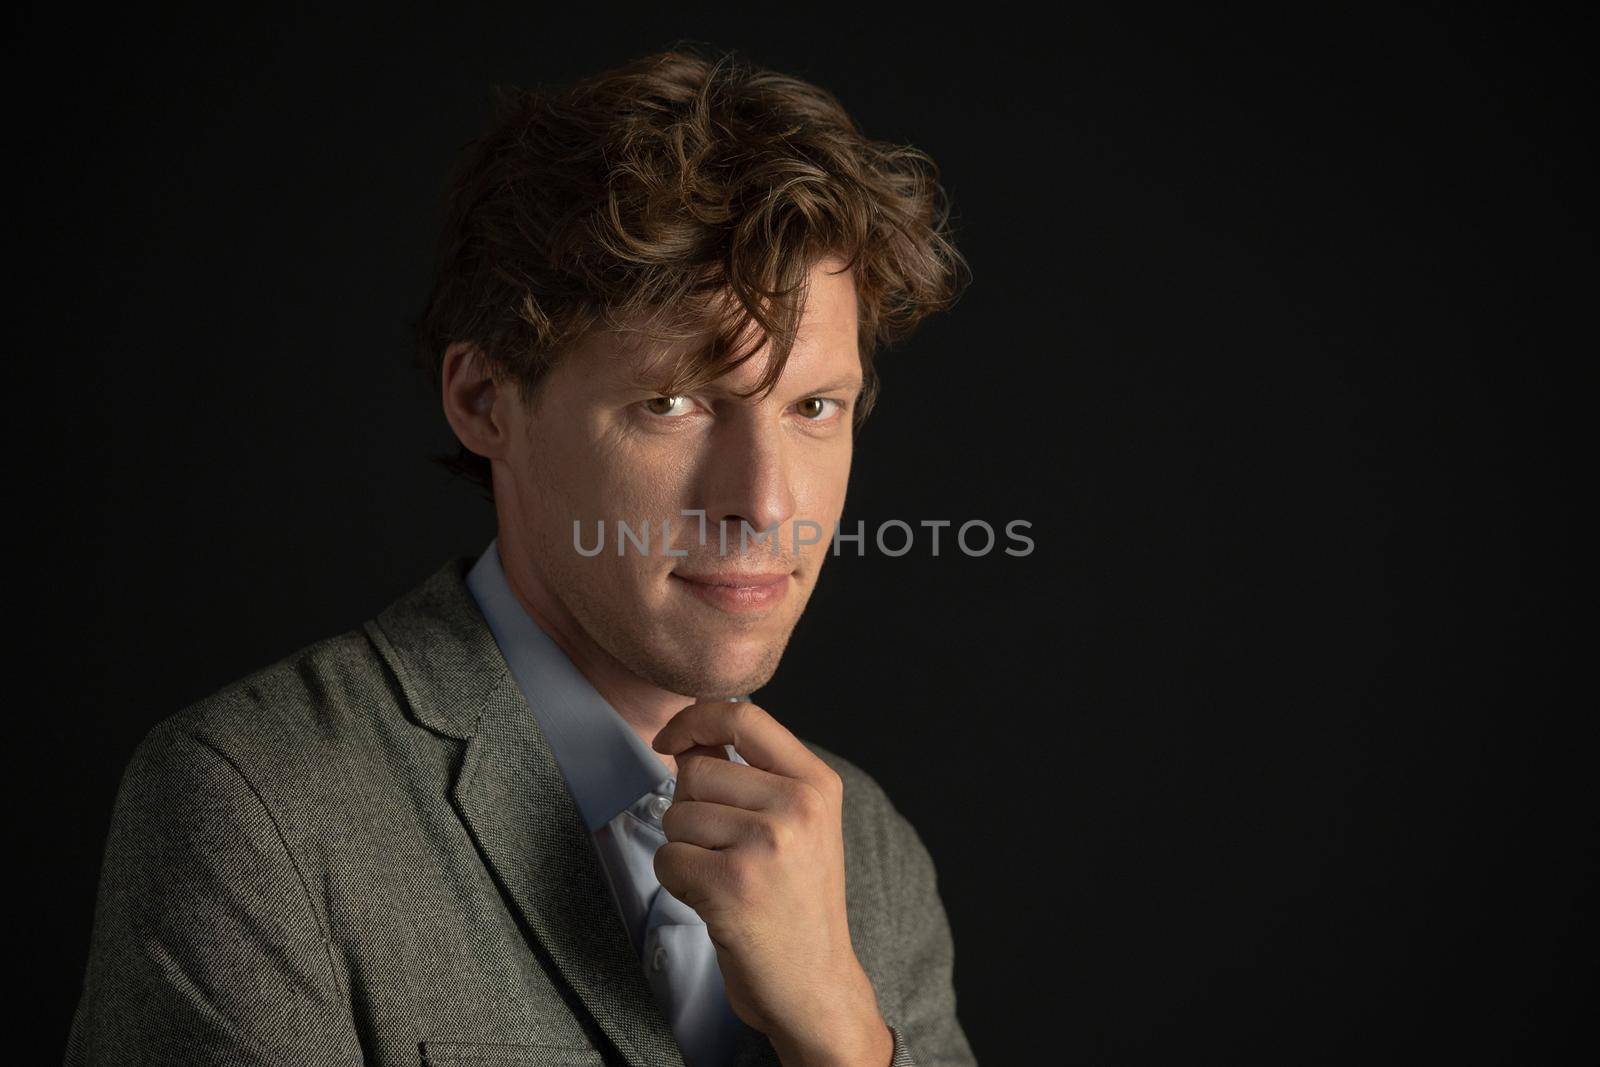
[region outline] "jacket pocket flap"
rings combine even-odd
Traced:
[[[423,1063],[429,1067],[603,1067],[605,1060],[595,1049],[550,1045],[474,1042],[451,1040],[422,1041]]]

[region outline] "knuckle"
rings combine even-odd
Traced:
[[[773,851],[782,851],[792,843],[793,833],[788,823],[778,818],[765,818],[757,821],[757,836],[760,843],[766,848]]]
[[[790,803],[793,809],[801,818],[809,820],[819,816],[825,811],[826,801],[819,791],[804,783],[798,783],[791,791]]]

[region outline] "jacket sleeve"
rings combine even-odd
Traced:
[[[70,1067],[172,1064],[319,1067],[361,1064],[362,1054],[321,923],[302,877],[272,815],[251,785],[221,752],[178,727],[162,723],[144,737],[123,776],[113,811],[97,895],[90,953],[64,1061]]]
[[[893,901],[899,951],[899,986],[901,993],[895,1016],[885,1019],[895,1040],[891,1067],[976,1067],[976,1059],[958,1019],[953,981],[954,953],[952,933],[939,892],[933,859],[911,823],[889,804],[887,850],[890,894]]]

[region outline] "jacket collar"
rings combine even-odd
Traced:
[[[660,756],[646,746],[634,729],[619,715],[516,599],[505,576],[496,537],[467,574],[466,583],[486,619],[518,685],[550,745],[589,832],[598,830],[649,792],[663,790],[670,775]]]
[[[631,1065],[685,1067],[668,1021],[657,1004],[606,883],[592,841],[554,755],[465,582],[472,558],[454,557],[364,625],[366,631],[397,678],[411,715],[426,728],[467,743],[447,793],[504,896],[510,901],[530,942],[541,946],[594,1021]],[[755,1061],[753,1048],[740,1059]]]

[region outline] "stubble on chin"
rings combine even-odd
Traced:
[[[787,641],[786,636],[763,645],[753,662],[734,673],[729,673],[728,664],[716,658],[716,650],[708,645],[702,653],[699,649],[683,661],[657,664],[661,676],[653,682],[671,691],[712,699],[717,699],[747,694],[767,684],[775,674]]]
[[[610,631],[605,637],[612,655],[636,676],[668,692],[709,699],[747,694],[767,684],[774,676],[793,629],[793,622],[752,649],[740,652],[741,664],[731,663],[725,635],[705,631],[701,641],[685,640],[681,634],[659,636],[656,642],[625,622],[614,628],[604,621],[600,626]],[[637,626],[639,619],[634,615],[632,626]]]

